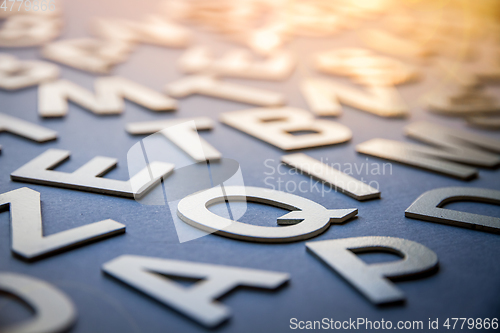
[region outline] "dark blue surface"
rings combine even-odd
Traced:
[[[98,155],[117,158],[120,164],[105,177],[128,180],[127,150],[141,138],[128,135],[123,128],[130,122],[207,115],[216,121],[222,112],[246,109],[248,105],[196,96],[180,100],[180,109],[173,113],[157,114],[128,102],[123,115],[100,117],[72,104],[66,118],[46,120],[37,116],[37,89],[33,87],[13,92],[0,91],[0,111],[50,128],[59,132],[59,140],[41,145],[6,133],[0,134],[0,193],[27,186],[41,193],[44,235],[109,218],[127,225],[127,233],[29,264],[11,256],[9,213],[0,214],[0,270],[27,274],[50,282],[65,292],[74,302],[78,310],[78,321],[72,332],[195,332],[205,330],[189,319],[101,273],[101,264],[123,254],[132,254],[286,272],[291,274],[291,283],[275,292],[238,289],[221,300],[234,314],[217,332],[289,332],[289,320],[293,317],[303,320],[320,320],[325,317],[340,320],[363,317],[373,320],[422,320],[426,326],[429,318],[444,320],[448,317],[491,318],[500,316],[500,268],[498,257],[500,250],[500,235],[404,218],[404,210],[426,190],[449,186],[464,186],[500,189],[499,170],[480,170],[480,178],[466,182],[394,163],[392,174],[355,176],[380,182],[382,200],[359,202],[339,193],[311,192],[300,194],[329,208],[359,208],[359,217],[342,225],[336,225],[310,241],[374,235],[406,238],[423,244],[437,253],[441,264],[438,273],[427,278],[396,283],[407,296],[407,304],[380,308],[371,304],[337,275],[306,251],[304,242],[276,245],[257,244],[233,240],[213,235],[180,244],[167,206],[143,206],[133,200],[44,186],[29,185],[10,181],[9,174],[49,148],[68,149],[73,156],[57,170],[71,172]],[[354,145],[376,137],[406,141],[402,130],[405,125],[418,120],[428,120],[459,129],[467,129],[462,120],[437,117],[426,112],[418,103],[422,93],[436,87],[430,68],[422,67],[425,74],[423,81],[398,88],[412,107],[412,117],[406,120],[384,119],[344,106],[344,114],[335,120],[353,129],[353,139],[346,144],[301,151],[312,157],[327,159],[329,163],[367,163],[367,156],[356,154]],[[276,166],[284,153],[278,149],[217,122],[215,128],[200,135],[227,157],[240,163],[246,185],[266,187],[265,178],[269,168],[263,163]],[[116,67],[113,73],[128,78],[157,90],[182,75],[176,68],[176,60],[183,51],[142,45],[135,51],[127,62]],[[333,47],[360,45],[353,31],[331,39],[296,40],[289,47],[300,55],[301,62],[291,79],[281,83],[230,80],[286,93],[290,106],[307,108],[298,87],[299,79],[311,74],[309,53]],[[62,38],[85,37],[88,21],[93,15],[138,18],[155,10],[154,2],[134,2],[127,9],[118,1],[67,2],[65,10],[66,28]],[[260,225],[272,225],[282,210],[252,204],[242,221]],[[0,326],[27,317],[27,312],[0,295]],[[61,66],[62,76],[91,90],[95,75]],[[450,208],[500,217],[500,207],[481,204],[453,203]],[[38,48],[20,50],[0,49],[25,59],[39,58]],[[199,34],[197,42],[217,46],[220,52],[233,46]],[[283,181],[310,181],[305,175],[279,175]],[[471,131],[499,138],[498,133]],[[368,158],[369,163],[385,163],[374,158]],[[498,86],[491,89],[500,97]]]

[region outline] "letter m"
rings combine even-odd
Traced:
[[[38,98],[39,106],[39,114],[43,117],[60,117],[66,115],[68,111],[68,99],[80,106],[97,114],[118,114],[122,112],[124,108],[123,98],[125,98],[146,108],[156,111],[171,110],[176,108],[176,101],[161,93],[121,77],[104,77],[98,78],[95,82],[95,94],[67,80],[60,80],[52,82],[44,83],[39,86],[39,94]]]
[[[494,168],[500,165],[500,157],[496,153],[500,153],[500,141],[487,137],[426,122],[419,122],[408,125],[405,129],[405,135],[430,145],[426,146],[409,143],[377,138],[360,144],[356,147],[357,152],[418,167],[464,180],[468,180],[477,176],[479,171],[467,165]]]

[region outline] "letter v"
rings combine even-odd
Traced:
[[[116,235],[125,232],[125,225],[109,219],[53,234],[49,236],[43,236],[43,231],[41,211],[40,193],[25,187],[20,189],[14,190],[0,195],[0,212],[10,208],[12,239],[12,251],[25,259],[31,260],[76,246],[81,245],[102,238]]]

